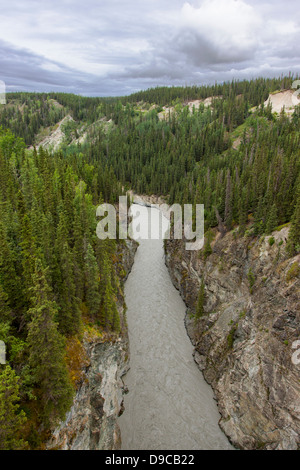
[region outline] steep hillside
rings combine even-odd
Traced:
[[[49,135],[45,137],[38,135],[36,139],[38,143],[35,147],[37,148],[42,147],[47,150],[54,151],[58,150],[65,139],[66,135],[64,131],[64,127],[68,122],[72,122],[73,118],[69,115],[66,115],[60,122],[55,125],[53,130],[49,129]],[[34,149],[31,145],[30,150]],[[39,138],[43,139],[39,142]]]
[[[64,421],[54,431],[47,444],[47,449],[74,450],[113,450],[120,449],[121,439],[119,427],[117,419],[123,411],[123,401],[124,395],[127,391],[122,379],[123,375],[128,371],[130,354],[128,340],[128,335],[125,317],[124,299],[122,293],[118,300],[118,308],[119,314],[122,319],[122,329],[120,337],[112,337],[100,334],[91,328],[84,334],[83,343],[85,359],[80,368],[81,377],[72,406]],[[126,274],[121,281],[125,281],[132,267],[137,246],[136,242],[129,240],[119,248],[119,256],[122,264],[122,271]]]
[[[300,366],[292,362],[293,343],[300,338],[300,318],[299,305],[300,283],[300,255],[290,258],[285,257],[285,249],[288,232],[287,226],[267,237],[245,238],[236,237],[235,231],[228,233],[222,238],[219,233],[211,245],[212,253],[205,257],[202,253],[185,251],[183,241],[166,241],[166,261],[174,285],[178,288],[188,307],[186,322],[187,331],[195,347],[195,360],[214,389],[222,417],[220,425],[234,445],[242,449],[298,449],[300,445],[300,414],[299,401],[300,391],[299,376]],[[205,286],[204,303],[199,301],[202,281]]]

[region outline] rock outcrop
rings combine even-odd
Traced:
[[[292,115],[294,112],[296,107],[300,102],[295,91],[291,90],[282,91],[270,94],[268,98],[264,104],[267,107],[270,103],[272,106],[272,111],[280,114],[284,108],[287,115]]]
[[[63,130],[64,125],[75,120],[69,115],[67,115],[56,125],[54,130],[51,132],[49,136],[45,137],[36,147],[38,151],[39,147],[43,147],[44,149],[54,151],[58,150],[65,138],[65,134]],[[33,150],[33,146],[28,149]]]
[[[86,356],[83,379],[74,399],[72,407],[65,420],[54,432],[47,445],[47,449],[68,450],[118,450],[121,446],[121,439],[119,427],[117,420],[119,416],[123,411],[123,397],[126,390],[122,378],[128,370],[128,361],[129,357],[128,338],[124,313],[124,306],[122,294],[118,300],[118,307],[123,328],[119,337],[113,336],[93,335],[86,333],[84,337],[83,344]],[[137,243],[128,239],[119,249],[118,255],[121,261],[123,282],[125,281],[133,265],[135,252],[137,248]]]
[[[168,240],[165,245],[167,265],[174,284],[180,292],[187,305],[186,328],[195,348],[194,357],[206,380],[214,389],[221,415],[220,426],[235,446],[241,449],[299,449],[300,442],[300,365],[292,361],[295,342],[300,339],[299,278],[299,266],[300,256],[287,260],[284,254],[288,230],[287,226],[281,230],[273,233],[273,237],[257,238],[238,238],[234,232],[228,233],[222,238],[218,234],[212,246],[212,252],[205,260],[203,253],[185,251],[183,240]],[[196,312],[198,293],[203,278],[205,285],[205,300],[204,315],[198,320],[192,317]]]
[[[90,364],[86,371],[85,378],[75,397],[73,405],[64,422],[55,431],[47,449],[72,450],[114,450],[120,448],[121,442],[119,428],[116,421],[122,409],[124,384],[123,386],[122,375],[127,371],[126,350],[121,340],[114,342],[104,342],[98,339],[84,344]]]

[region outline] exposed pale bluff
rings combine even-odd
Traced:
[[[294,340],[300,340],[299,277],[299,256],[292,259],[285,259],[284,254],[288,229],[284,228],[279,232],[274,232],[275,244],[270,246],[269,237],[258,239],[241,239],[228,232],[222,240],[218,235],[212,246],[214,251],[205,261],[199,253],[185,251],[183,241],[175,240],[166,242],[166,261],[173,283],[179,290],[192,314],[195,310],[201,280],[204,276],[206,297],[205,314],[196,326],[188,314],[186,318],[187,330],[195,347],[194,357],[205,377],[214,389],[222,417],[219,424],[235,446],[242,449],[298,449],[300,445],[300,366],[292,362]],[[252,270],[254,284],[251,291],[249,276]]]

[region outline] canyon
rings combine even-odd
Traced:
[[[185,314],[182,319],[191,342],[190,353],[206,381],[212,388],[218,409],[212,411],[213,418],[236,449],[297,450],[300,443],[299,364],[292,361],[294,344],[300,337],[299,286],[299,255],[292,258],[286,258],[285,247],[290,227],[286,226],[265,237],[238,237],[236,230],[222,236],[215,228],[210,254],[205,257],[202,251],[186,251],[184,240],[166,240],[164,260],[172,282],[182,297]],[[56,430],[48,447],[64,449],[123,449],[140,443],[138,448],[166,448],[165,433],[156,426],[155,416],[159,415],[159,405],[154,396],[168,381],[166,377],[155,382],[141,381],[143,390],[136,391],[133,385],[137,379],[131,380],[130,366],[136,367],[138,357],[143,359],[144,368],[151,372],[152,352],[145,349],[150,333],[151,322],[144,318],[145,344],[134,332],[133,349],[139,348],[131,363],[127,326],[115,342],[104,342],[98,339],[84,343],[90,363],[86,370],[86,379],[78,391],[73,406],[64,423]],[[126,242],[123,261],[127,277],[133,266],[137,243],[132,240]],[[163,198],[132,196],[136,203],[149,206],[163,203]],[[205,287],[204,313],[196,320],[198,295],[202,282]],[[194,447],[210,448],[211,444],[195,428],[193,432]],[[210,408],[206,400],[211,391],[207,389],[206,393],[199,390],[198,418],[205,420],[201,406],[201,399]],[[164,359],[174,366],[174,349],[169,344]],[[135,433],[134,407],[135,400],[139,408],[137,413],[142,429]],[[144,432],[148,413],[151,417],[153,432],[146,436]],[[230,444],[220,436],[217,447],[230,449]],[[210,426],[204,426],[208,435],[218,432]],[[135,438],[124,436],[130,426]],[[178,434],[174,448],[180,449],[181,440]],[[136,319],[129,321],[129,329],[136,325]],[[173,390],[177,382],[170,378],[170,385]],[[158,317],[164,307],[159,301]],[[182,400],[192,409],[194,403]],[[163,288],[168,280],[164,272]],[[131,286],[131,294],[139,287]],[[120,303],[119,307],[124,315],[124,306]],[[183,362],[181,368],[192,367]],[[140,312],[142,316],[143,304],[139,304]],[[127,373],[131,386],[127,387]],[[173,427],[175,436],[177,420]],[[143,284],[143,275],[138,277]],[[120,420],[123,438],[119,427]]]

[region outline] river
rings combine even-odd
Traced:
[[[126,282],[125,291],[130,348],[130,370],[123,379],[129,390],[124,400],[125,410],[119,421],[121,432],[123,450],[188,450],[233,449],[228,440],[217,424],[220,417],[211,387],[207,384],[192,357],[193,347],[187,335],[184,324],[186,306],[171,281],[164,259],[163,239],[139,240],[140,245],[137,251],[133,268]],[[140,217],[142,231],[146,230],[148,217],[152,215],[157,221],[151,223],[151,230],[157,229],[158,209],[142,207],[134,204],[132,208],[133,215]],[[163,227],[166,228],[167,221],[163,216]]]

